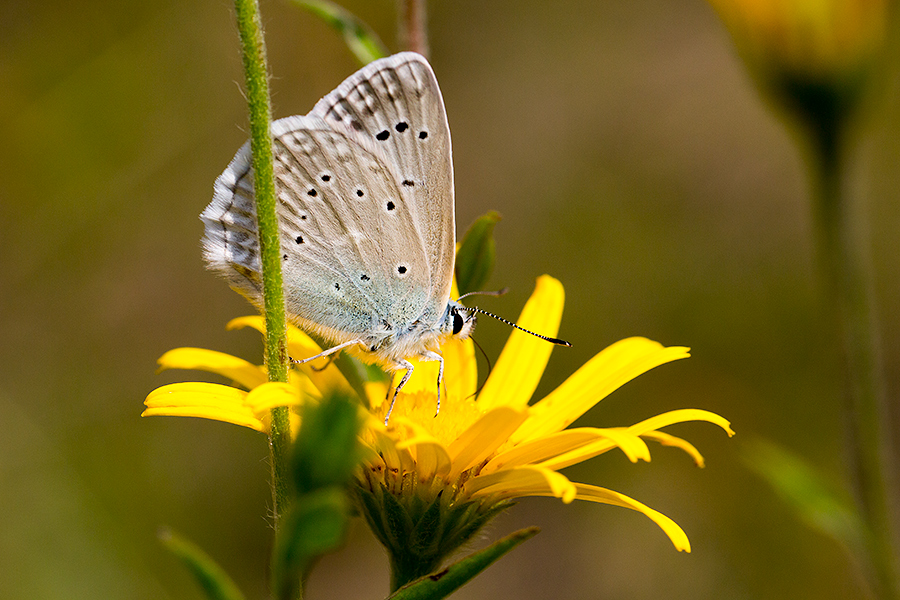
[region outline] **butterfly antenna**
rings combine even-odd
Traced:
[[[497,297],[505,295],[509,290],[508,286],[501,289],[494,291],[477,291],[469,292],[458,297],[457,300],[458,302],[464,298],[475,295],[483,295]]]
[[[554,344],[569,347],[571,347],[571,343],[561,339],[545,336],[523,328],[512,322],[499,316],[477,307],[465,307],[466,310],[469,310],[489,316],[498,320],[514,328]]]

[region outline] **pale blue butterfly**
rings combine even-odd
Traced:
[[[450,133],[440,89],[429,63],[419,54],[405,52],[373,62],[351,76],[316,104],[308,115],[283,118],[273,123],[276,189],[286,309],[291,322],[336,345],[302,363],[346,349],[369,362],[377,362],[390,371],[407,370],[394,390],[388,417],[396,397],[414,370],[408,358],[439,362],[438,393],[444,372],[440,344],[451,336],[467,339],[475,324],[475,310],[450,299],[455,257],[455,207]],[[208,265],[259,308],[262,304],[262,282],[250,150],[247,142],[215,183],[213,200],[200,216],[205,224],[204,255]]]

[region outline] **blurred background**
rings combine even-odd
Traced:
[[[568,299],[560,333],[574,348],[556,349],[536,397],[542,397],[606,345],[631,334],[693,348],[693,357],[643,375],[595,407],[579,423],[618,427],[675,408],[706,408],[730,419],[738,435],[730,440],[712,424],[683,424],[669,430],[694,442],[708,460],[702,470],[677,450],[653,447],[653,462],[634,465],[615,452],[568,470],[569,477],[626,493],[675,519],[691,537],[693,553],[679,554],[651,521],[623,508],[528,498],[493,523],[484,541],[534,523],[544,530],[460,591],[455,598],[830,599],[864,597],[842,548],[804,525],[740,459],[748,442],[773,439],[810,460],[837,484],[845,479],[838,344],[825,327],[814,252],[805,164],[793,137],[756,91],[716,13],[702,0],[432,1],[429,8],[432,61],[444,95],[453,136],[459,234],[490,208],[504,215],[496,230],[498,257],[491,287],[510,286],[508,296],[479,302],[486,309],[514,319],[543,272],[562,280]],[[200,346],[262,361],[257,333],[224,331],[228,319],[253,312],[245,301],[204,269],[199,253],[200,213],[212,196],[212,183],[247,137],[241,66],[232,6],[226,0],[63,2],[0,3],[0,533],[0,598],[201,599],[186,571],[156,542],[156,529],[167,524],[203,546],[232,574],[249,598],[264,598],[271,529],[266,440],[250,429],[195,419],[139,418],[146,393],[168,382],[206,378],[198,373],[155,373],[155,359],[174,346]],[[851,194],[868,215],[889,392],[900,398],[900,192],[900,55],[894,51],[867,102],[851,154]],[[276,117],[303,113],[359,66],[337,33],[285,1],[263,0]],[[387,557],[360,522],[344,551],[323,561],[310,582],[308,598],[384,598],[388,590]],[[342,1],[396,50],[394,2]],[[475,337],[495,360],[510,330],[483,318]]]

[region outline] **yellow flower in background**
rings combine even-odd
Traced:
[[[387,383],[367,383],[370,410],[362,437],[368,452],[355,489],[358,507],[391,555],[392,569],[404,582],[429,572],[515,497],[552,496],[568,503],[578,499],[624,507],[641,512],[663,529],[678,550],[691,551],[687,536],[674,521],[628,496],[602,487],[569,481],[559,470],[618,448],[633,462],[651,459],[647,440],[683,449],[702,467],[704,459],[689,442],[658,430],[668,425],[688,421],[709,421],[732,435],[728,421],[711,412],[692,409],[671,411],[622,428],[567,427],[601,400],[633,378],[660,365],[690,356],[687,347],[666,347],[642,337],[628,338],[612,345],[595,356],[546,397],[529,405],[554,345],[515,329],[481,391],[477,391],[477,372],[472,341],[452,340],[442,347],[446,367],[440,412],[435,416],[437,363],[417,363],[414,374],[398,397],[388,427],[382,423],[387,406]],[[245,361],[209,350],[177,349],[160,358],[162,368],[202,369],[228,376],[250,391],[208,383],[181,383],[160,387],[147,397],[145,415],[197,416],[235,423],[265,432],[267,411],[275,405],[297,405],[335,389],[349,390],[349,385],[332,364],[319,371],[303,365],[288,384],[266,383],[264,370]],[[517,321],[521,327],[556,336],[565,297],[560,282],[544,275]],[[320,350],[304,333],[292,328],[289,334],[289,351],[294,358],[317,354]],[[261,317],[234,320],[229,327],[263,327]]]
[[[710,0],[733,35],[737,45],[749,62],[757,68],[807,74],[814,77],[829,78],[838,73],[850,73],[867,64],[883,45],[887,29],[889,0]]]

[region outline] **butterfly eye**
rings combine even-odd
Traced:
[[[453,319],[453,328],[452,332],[454,335],[459,334],[462,329],[464,324],[464,320],[462,316],[458,312],[454,312]]]

